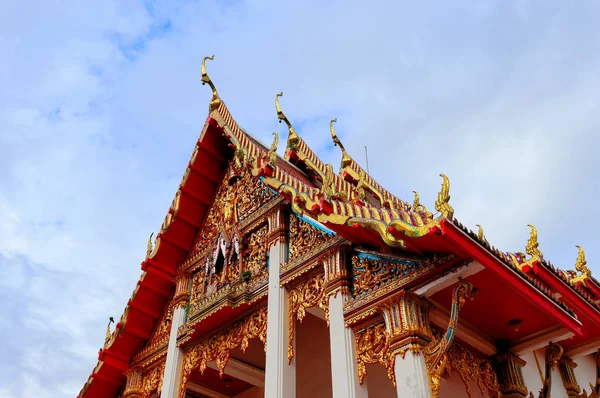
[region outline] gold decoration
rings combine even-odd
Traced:
[[[225,173],[226,176],[234,176],[235,183],[229,185],[227,177],[218,189],[215,199],[196,238],[193,248],[189,254],[189,258],[197,257],[198,253],[207,251],[212,248],[217,237],[220,227],[226,231],[231,231],[235,223],[243,222],[269,202],[279,197],[268,189],[260,179],[253,176],[247,168],[238,168],[232,160]]]
[[[390,337],[383,322],[363,330],[355,334],[357,357],[358,376],[360,384],[362,384],[367,373],[366,364],[372,364],[379,363],[386,368],[388,377],[396,388],[396,382],[394,369],[395,361],[395,355],[391,353],[390,346]]]
[[[246,253],[244,256],[244,269],[251,271],[253,276],[257,276],[266,272],[267,264],[267,253],[268,249],[267,244],[268,227],[266,224],[249,235],[244,241],[248,241],[248,248]]]
[[[591,270],[586,266],[587,262],[585,258],[585,254],[584,250],[580,246],[576,246],[579,251],[577,259],[575,265],[575,269],[580,272],[580,275],[573,278],[570,281],[571,284],[575,284],[581,282],[583,282],[591,276]]]
[[[422,265],[418,262],[409,260],[387,261],[383,259],[377,259],[357,256],[355,254],[352,259],[354,282],[354,296],[360,296],[376,288],[378,289],[391,282],[401,279],[417,270]]]
[[[457,371],[465,386],[468,398],[472,398],[471,389],[471,384],[474,380],[478,386],[482,396],[486,396],[484,392],[486,389],[490,398],[500,398],[504,396],[496,374],[489,360],[472,352],[465,347],[457,343],[453,343],[447,353],[448,359],[447,363],[450,368]]]
[[[141,394],[143,398],[149,398],[153,392],[161,392],[162,388],[163,377],[165,366],[165,362],[153,368],[148,370],[143,374],[142,379]]]
[[[482,226],[478,224],[475,225],[479,228],[478,229],[477,237],[480,242],[484,242],[488,241],[486,240]]]
[[[366,198],[366,193],[365,188],[367,188],[365,172],[361,169],[359,173],[359,179],[356,186],[356,199],[362,202],[365,202]]]
[[[333,168],[331,164],[326,164],[326,171],[325,176],[322,183],[321,192],[323,196],[326,200],[330,200],[334,196],[335,192],[335,187],[333,177]]]
[[[497,355],[493,358],[495,367],[500,385],[501,392],[506,397],[517,398],[521,397],[526,398],[529,390],[528,390],[523,377],[522,369],[526,364],[526,362],[512,353],[509,352]],[[470,359],[465,360],[466,364],[461,366],[468,366],[468,364],[476,362]],[[453,365],[456,361],[451,359],[450,363]],[[464,383],[470,387],[471,383]],[[452,347],[458,347],[458,344]]]
[[[438,198],[435,203],[435,210],[443,214],[441,215],[449,220],[453,219],[454,210],[449,203],[450,197],[449,193],[450,189],[450,185],[448,177],[443,174],[439,174],[443,179],[441,190],[438,194]]]
[[[337,122],[337,118],[330,120],[330,130],[332,138],[333,141],[335,146],[339,146],[342,152],[341,168],[343,169],[345,167],[349,165],[352,161],[351,157],[349,156],[340,140],[339,139],[334,129],[333,124]]]
[[[429,211],[427,210],[425,206],[420,203],[420,200],[419,195],[417,191],[413,191],[414,195],[414,201],[412,206],[412,210],[415,212],[422,213],[426,215],[427,220],[431,220],[433,218],[433,214]]]
[[[540,398],[550,398],[551,396],[552,371],[554,370],[563,354],[563,348],[556,344],[550,343],[546,350],[545,374],[544,376],[543,385],[538,396]],[[531,398],[534,394],[530,394]]]
[[[230,357],[230,352],[239,347],[245,352],[251,339],[258,338],[262,341],[266,349],[267,313],[266,307],[261,309],[241,320],[235,323],[216,335],[194,346],[185,349],[181,376],[180,389],[180,394],[181,398],[185,398],[185,386],[193,370],[197,368],[202,374],[210,361],[216,361],[217,366],[221,377],[223,376],[225,368]]]
[[[274,139],[268,152],[268,156],[269,162],[270,165],[274,166],[277,160],[277,155],[278,137],[279,139],[278,134],[277,132],[273,132]]]
[[[537,236],[537,232],[536,228],[532,225],[528,225],[531,229],[530,236],[527,243],[526,248],[526,253],[535,258],[536,257],[540,259],[544,258],[541,252],[538,248],[539,245]]]
[[[216,109],[217,109],[221,102],[220,98],[214,85],[207,73],[205,65],[205,60],[214,60],[214,55],[209,57],[204,57],[201,64],[201,80],[203,85],[208,84],[212,91],[212,96],[209,107],[209,112],[211,112]]]
[[[149,237],[147,245],[146,259],[147,257],[148,259],[153,251],[153,246],[152,239],[154,234],[153,231]]]
[[[108,324],[107,324],[105,337],[104,348],[108,348],[107,347],[112,338],[112,334],[110,330],[110,327],[111,323],[114,323],[114,321],[113,317],[110,317],[109,320]]]
[[[289,218],[289,255],[288,262],[289,262],[306,253],[316,246],[319,246],[331,238],[327,233],[305,221],[290,213]]]
[[[429,375],[432,397],[437,398],[440,392],[440,385],[441,377],[447,372],[448,352],[454,339],[458,325],[458,316],[467,298],[471,297],[476,291],[471,283],[464,280],[459,280],[453,291],[451,315],[448,327],[442,338],[438,340],[434,340],[425,347],[425,359]]]
[[[564,356],[560,358],[559,363],[558,363],[562,381],[567,393],[568,397],[576,398],[580,397],[581,388],[577,382],[574,370],[578,365],[570,358]]]
[[[282,93],[277,94],[275,99],[276,105],[277,116],[280,122],[285,122],[288,128],[289,133],[287,142],[287,146],[290,150],[294,151],[296,149],[299,142],[299,137],[293,128],[293,127],[286,116],[281,109],[279,103],[279,97],[283,96],[283,91]]]
[[[302,322],[306,314],[306,309],[317,306],[324,311],[327,324],[329,327],[329,316],[328,295],[325,294],[325,283],[323,273],[318,273],[308,280],[290,290],[288,295],[289,305],[289,320],[288,353],[288,360],[290,364],[294,354],[293,346],[293,342],[295,331],[295,320]]]

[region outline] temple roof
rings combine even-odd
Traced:
[[[154,243],[149,242],[146,258],[142,263],[142,275],[116,327],[99,353],[98,363],[78,397],[102,397],[115,395],[124,385],[126,372],[134,355],[142,350],[172,295],[177,269],[186,260],[225,169],[223,164],[234,155],[238,161],[251,167],[253,175],[290,202],[293,212],[308,215],[336,233],[355,243],[385,252],[398,250],[422,254],[428,252],[454,252],[472,259],[493,270],[497,275],[516,285],[523,296],[546,310],[555,312],[561,323],[575,331],[587,328],[600,329],[600,285],[585,266],[585,258],[581,249],[576,266],[579,273],[560,270],[544,259],[537,247],[537,231],[532,228],[527,254],[502,252],[489,244],[481,229],[476,234],[454,219],[454,209],[450,206],[449,179],[442,174],[442,186],[435,203],[436,217],[420,203],[417,193],[412,206],[396,197],[374,180],[345,150],[331,123],[332,139],[342,150],[341,171],[336,173],[331,165],[323,163],[299,135],[280,108],[278,94],[276,98],[277,117],[289,127],[284,158],[277,155],[278,134],[270,148],[259,142],[236,123],[206,72],[203,60],[202,81],[210,86],[213,94],[209,106],[209,114],[177,191]]]

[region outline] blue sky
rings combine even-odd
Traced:
[[[214,83],[240,125],[268,144],[274,129],[285,135],[284,127],[278,124],[273,103],[276,92],[284,91],[281,106],[303,137],[324,161],[339,165],[339,149],[331,147],[327,122],[337,116],[337,132],[351,154],[362,163],[367,144],[371,174],[393,192],[411,202],[413,190],[419,190],[422,202],[432,209],[441,181],[440,172],[449,175],[455,216],[468,226],[482,224],[491,243],[504,250],[523,251],[531,223],[538,227],[541,251],[559,268],[572,268],[577,254],[576,243],[586,249],[589,268],[600,275],[598,176],[600,58],[599,3],[519,0],[373,3],[335,0],[298,2],[64,1],[60,3],[20,1],[0,3],[0,148],[0,327],[0,397],[75,397],[94,366],[109,315],[119,318],[140,274],[149,233],[158,230],[170,204],[206,116],[210,91],[199,83],[202,56],[217,54],[207,66]]]

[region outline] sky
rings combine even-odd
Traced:
[[[341,155],[330,141],[328,122],[337,117],[336,132],[353,158],[365,166],[364,147],[368,146],[370,174],[386,188],[411,203],[414,189],[431,211],[441,184],[440,172],[449,176],[455,216],[469,228],[481,223],[490,242],[503,251],[523,251],[531,223],[538,228],[540,247],[546,258],[562,269],[572,269],[581,244],[593,274],[600,276],[599,202],[600,54],[600,3],[593,1],[480,0],[435,2],[310,0],[300,2],[262,1],[68,1],[0,1],[0,147],[0,398],[75,397],[95,366],[109,316],[119,318],[140,274],[148,236],[160,228],[208,113],[210,89],[200,84],[201,58],[216,54],[206,67],[221,96],[240,125],[264,142],[270,143],[273,130],[287,137],[285,127],[277,123],[274,95],[282,90],[281,106],[301,136],[322,159],[338,167]]]

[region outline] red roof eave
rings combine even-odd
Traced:
[[[521,295],[537,305],[543,310],[554,316],[563,325],[578,336],[582,335],[581,323],[556,304],[533,288],[519,275],[515,271],[504,264],[487,250],[472,239],[448,220],[442,220],[440,224],[442,232],[442,236],[456,245],[463,251],[488,269],[492,271],[502,278],[510,283]]]

